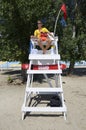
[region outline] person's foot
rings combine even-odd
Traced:
[[[44,49],[43,52],[44,55],[46,53],[46,49]]]

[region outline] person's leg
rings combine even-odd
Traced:
[[[38,39],[38,43],[39,47],[43,50],[43,54],[45,54],[47,49],[51,46],[51,42],[53,42],[48,38],[47,37],[46,43],[46,47],[43,46],[41,39]]]
[[[53,42],[49,39],[46,40],[47,43],[45,49],[45,53],[47,49],[51,46],[51,42]]]
[[[42,44],[42,43],[41,39],[38,39],[38,43],[39,47],[43,50],[43,54],[45,51],[45,49],[43,45]]]

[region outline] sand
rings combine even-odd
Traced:
[[[82,73],[82,75],[65,76],[62,76],[63,85],[64,95],[66,103],[67,109],[67,121],[64,120],[63,116],[61,116],[53,114],[33,114],[29,116],[25,116],[27,117],[22,121],[21,116],[21,107],[23,103],[25,89],[25,85],[27,84],[22,84],[20,80],[21,78],[20,72],[18,71],[8,70],[6,71],[0,71],[0,130],[86,130],[86,74],[84,73]],[[16,80],[13,83],[9,84],[8,83],[9,76]],[[47,83],[45,82],[40,82],[40,83],[36,81],[35,84],[38,85],[44,85]],[[53,82],[53,78],[51,78],[52,83]],[[86,72],[86,67],[84,71]]]

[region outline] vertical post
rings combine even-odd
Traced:
[[[58,21],[61,10],[62,9],[60,9],[58,14],[56,18],[54,29],[54,37],[56,32],[57,21]]]
[[[74,24],[73,27],[73,33],[72,38],[75,38],[76,34],[76,29]]]

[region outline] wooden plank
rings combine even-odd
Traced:
[[[35,87],[37,88],[26,88],[26,92],[34,92],[32,93],[41,92],[53,92],[51,93],[56,92],[61,92],[62,93],[63,92],[62,88],[41,88]]]
[[[61,74],[62,72],[62,70],[58,69],[60,70],[27,70],[27,74]]]
[[[25,112],[66,112],[67,110],[65,106],[63,107],[22,107],[22,111]]]
[[[43,60],[52,60],[50,59],[54,60],[57,59],[55,60],[60,60],[60,55],[58,54],[59,55],[55,54],[45,54],[47,55],[43,54],[30,54],[29,57],[30,60],[40,60],[38,59]]]

